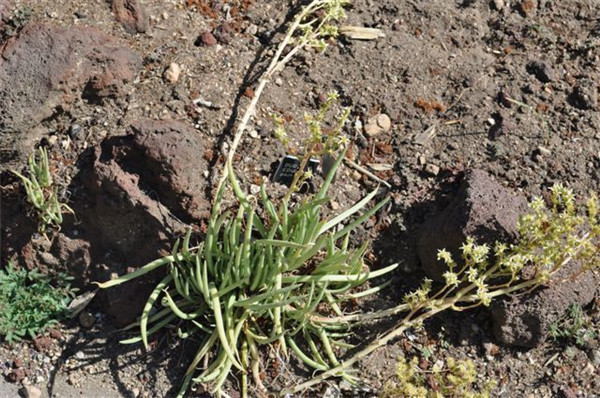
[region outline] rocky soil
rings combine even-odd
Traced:
[[[345,24],[381,29],[386,36],[364,41],[340,37],[323,54],[310,50],[300,53],[267,87],[236,156],[236,169],[244,188],[254,193],[263,180],[274,196],[284,188],[270,180],[281,157],[297,152],[306,133],[302,115],[316,111],[331,90],[340,93],[340,104],[353,109],[344,132],[352,140],[347,158],[388,183],[392,204],[358,233],[355,240],[372,239],[368,258],[373,267],[401,262],[393,287],[365,306],[391,306],[424,277],[439,278],[440,267],[432,255],[441,246],[456,251],[467,234],[482,241],[514,239],[516,218],[533,196],[548,194],[548,188],[559,181],[573,189],[578,198],[600,190],[600,4],[595,0],[496,0],[492,1],[352,0]],[[69,272],[83,291],[93,290],[92,282],[128,272],[170,251],[174,239],[191,224],[202,235],[219,173],[237,120],[254,95],[258,78],[284,33],[296,1],[206,0],[123,0],[101,1],[47,0],[0,0],[0,123],[2,267],[10,259],[48,273]],[[571,282],[495,303],[491,308],[442,315],[364,360],[360,366],[371,397],[392,377],[398,355],[419,356],[423,371],[448,357],[473,359],[481,382],[495,380],[494,397],[595,397],[600,389],[600,322],[599,279],[587,272]],[[7,383],[28,387],[27,396],[173,396],[194,344],[165,335],[153,341],[151,353],[119,344],[120,328],[136,318],[157,275],[151,275],[147,280],[99,293],[83,314],[32,342],[0,346],[0,369]],[[23,171],[27,156],[39,145],[49,148],[51,167],[62,197],[74,210],[50,241],[38,235],[12,167]],[[331,211],[347,208],[378,183],[347,163],[339,172],[332,193]],[[582,341],[550,338],[548,331],[575,302],[583,307],[584,328],[591,333]],[[273,136],[272,112],[283,116],[293,146],[290,153]],[[350,386],[336,382],[306,393],[310,396],[353,396]],[[303,377],[291,365],[269,380],[274,391]],[[372,331],[359,331],[361,338],[374,338]],[[191,396],[207,396],[199,390]]]

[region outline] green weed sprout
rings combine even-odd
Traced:
[[[587,342],[594,339],[596,335],[592,329],[593,326],[591,321],[587,316],[579,304],[573,303],[569,308],[568,313],[555,322],[550,325],[549,330],[549,335],[555,340],[564,339],[570,341],[574,341],[576,345],[584,348]]]
[[[75,213],[68,205],[59,201],[57,191],[57,187],[54,185],[49,166],[47,150],[41,146],[38,151],[38,157],[35,153],[30,156],[28,161],[29,169],[29,178],[14,170],[10,170],[19,177],[25,189],[28,201],[32,206],[37,214],[38,224],[38,231],[45,236],[48,226],[50,226],[60,229],[63,219],[62,214],[66,212],[71,213]]]
[[[66,316],[68,306],[73,297],[76,290],[70,287],[70,278],[63,274],[59,275],[57,283],[53,286],[49,277],[34,270],[18,269],[10,262],[5,269],[0,271],[0,336],[4,336],[5,340],[9,343],[20,340],[28,336],[33,339],[40,333],[44,332],[47,328],[57,323],[60,318]]]

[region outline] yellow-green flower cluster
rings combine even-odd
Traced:
[[[407,304],[413,309],[415,309],[419,306],[431,300],[429,296],[431,292],[432,286],[432,279],[425,278],[422,283],[421,287],[413,292],[406,295],[404,299]]]
[[[493,252],[487,244],[478,244],[469,236],[460,248],[464,264],[458,265],[447,250],[439,250],[437,258],[447,266],[448,270],[442,274],[445,283],[436,293],[432,294],[431,281],[427,280],[421,288],[405,296],[405,302],[411,310],[438,310],[449,307],[458,310],[479,305],[489,306],[494,297],[522,289],[531,289],[549,282],[558,269],[575,259],[580,260],[584,270],[600,264],[600,229],[598,219],[598,201],[596,195],[591,195],[586,204],[588,214],[584,217],[577,214],[574,194],[562,185],[556,185],[552,190],[552,203],[550,208],[546,207],[544,200],[537,198],[530,203],[530,212],[522,216],[519,223],[520,239],[512,245],[496,241]],[[521,275],[526,266],[528,270],[526,279]]]
[[[311,47],[315,48],[320,51],[324,51],[328,47],[327,39],[337,37],[339,33],[338,27],[332,24],[333,21],[339,21],[345,19],[346,15],[343,7],[348,4],[348,0],[323,0],[320,4],[316,5],[312,14],[306,17],[306,22],[298,26],[302,33],[298,41]],[[315,14],[316,10],[320,12],[320,16],[316,18]]]
[[[396,371],[396,380],[392,383],[388,383],[380,394],[380,398],[397,398],[401,397],[422,398],[482,398],[490,396],[490,391],[495,383],[488,383],[481,389],[476,389],[477,371],[472,360],[456,360],[450,356],[444,361],[437,361],[431,369],[429,381],[425,376],[426,372],[418,367],[419,361],[417,357],[412,357],[409,362],[403,357],[399,357]]]

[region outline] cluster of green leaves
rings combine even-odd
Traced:
[[[190,382],[205,383],[214,382],[214,390],[218,392],[229,374],[238,370],[241,374],[243,397],[248,393],[247,374],[252,373],[256,387],[261,388],[259,346],[270,345],[286,356],[289,348],[309,367],[319,370],[326,370],[339,364],[335,349],[350,347],[343,340],[350,326],[347,322],[315,323],[313,317],[325,318],[343,315],[343,302],[380,290],[382,285],[353,295],[352,290],[368,280],[392,271],[396,264],[371,273],[362,261],[369,242],[356,249],[349,248],[350,233],[387,203],[387,199],[358,215],[375,196],[377,189],[342,214],[327,220],[322,215],[322,208],[328,201],[326,194],[334,174],[343,157],[342,153],[317,194],[293,206],[285,199],[277,206],[269,199],[263,184],[259,198],[248,197],[243,193],[232,171],[227,185],[223,185],[217,194],[205,239],[197,247],[190,247],[191,234],[176,244],[171,255],[155,261],[134,272],[99,285],[106,288],[134,279],[160,267],[167,267],[169,273],[154,289],[144,309],[140,322],[140,336],[126,341],[132,343],[141,341],[148,347],[148,336],[168,325],[175,325],[181,339],[197,334],[202,337],[202,343],[188,371],[179,395],[186,391]],[[227,186],[232,188],[239,204],[236,212],[223,209],[222,200]],[[208,366],[197,371],[203,360],[208,360]],[[264,219],[258,216],[264,211]]]
[[[37,215],[39,232],[45,235],[49,225],[59,229],[63,219],[62,214],[66,212],[74,213],[73,211],[66,203],[61,203],[58,198],[57,188],[53,181],[49,166],[47,150],[40,146],[37,157],[35,153],[30,156],[28,161],[29,169],[29,175],[28,177],[14,170],[11,171],[20,178],[24,186],[28,201],[32,206]]]
[[[70,278],[62,274],[58,276],[56,283],[52,285],[50,277],[42,274],[35,270],[29,271],[23,268],[19,269],[10,262],[5,269],[0,271],[0,334],[9,343],[20,340],[27,336],[34,338],[39,334],[43,332],[50,326],[56,323],[67,314],[67,308],[75,293],[75,289],[70,286]]]
[[[573,303],[566,314],[558,320],[550,325],[549,330],[549,335],[555,340],[559,340],[563,339],[568,341],[572,341],[580,347],[584,347],[587,342],[596,338],[596,333],[592,330],[593,326],[590,320],[578,303]]]
[[[414,356],[409,362],[404,357],[400,357],[397,365],[395,381],[387,384],[380,395],[380,398],[396,398],[400,397],[423,398],[488,398],[494,383],[490,383],[480,390],[476,388],[477,373],[474,363],[470,360],[457,360],[449,356],[444,362],[440,361],[435,363],[430,371],[424,371],[419,368],[419,358]]]

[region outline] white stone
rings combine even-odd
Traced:
[[[381,133],[385,133],[391,131],[391,120],[388,115],[384,114],[379,114],[369,119],[364,127],[365,134],[371,137],[375,136]]]
[[[537,149],[538,149],[539,153],[543,156],[550,157],[552,153],[549,149],[545,147],[540,145]]]
[[[181,67],[176,63],[171,63],[164,73],[164,76],[165,80],[171,83],[176,83],[179,79],[181,72]]]

